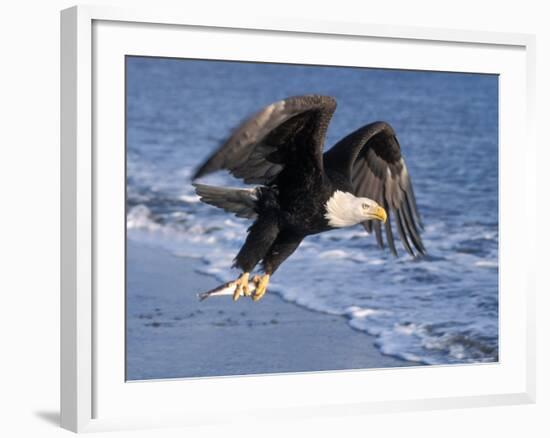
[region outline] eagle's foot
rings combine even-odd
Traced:
[[[250,274],[248,272],[244,272],[234,283],[236,285],[235,290],[233,294],[233,300],[236,301],[240,298],[241,294],[245,296],[250,296],[251,294],[249,289],[249,285],[248,283]]]
[[[260,277],[259,275],[254,276],[253,281],[255,285],[256,288],[254,294],[252,295],[252,299],[253,301],[257,301],[261,299],[265,294],[269,283],[270,275],[268,274],[264,274],[264,275]]]

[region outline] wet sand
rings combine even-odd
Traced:
[[[374,337],[352,329],[343,317],[313,312],[282,300],[277,294],[268,292],[264,298],[256,303],[244,297],[235,303],[230,297],[212,297],[202,302],[198,301],[196,294],[217,286],[220,282],[195,270],[203,264],[200,259],[177,257],[160,248],[152,247],[129,240],[127,255],[127,380],[217,376],[372,368],[397,367],[418,364],[383,355],[376,347]]]

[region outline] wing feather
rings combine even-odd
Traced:
[[[414,253],[408,241],[403,224],[401,213],[399,209],[395,209],[393,210],[396,215],[396,221],[398,233],[403,244],[407,252],[412,256],[414,256]]]
[[[255,219],[257,215],[256,210],[256,205],[258,198],[258,188],[233,188],[212,186],[194,183],[193,185],[202,202],[221,208],[228,212],[233,213],[238,217],[243,218]]]
[[[387,220],[385,224],[384,223],[388,245],[392,254],[397,255],[397,251],[395,245],[391,224],[391,211],[388,207],[388,205],[387,201],[384,201],[383,207],[384,207],[387,213]]]
[[[379,221],[373,221],[374,228],[375,232],[376,239],[378,244],[381,248],[384,248],[384,243],[382,235],[381,226],[381,222]]]

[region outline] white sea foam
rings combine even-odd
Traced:
[[[381,259],[372,259],[374,260],[369,260],[368,263],[372,265],[380,265],[385,263],[385,261]]]
[[[345,251],[341,250],[332,250],[330,251],[326,251],[322,252],[319,254],[319,258],[324,259],[340,259],[349,257],[349,253]]]
[[[381,312],[382,311],[370,308],[364,308],[356,306],[351,306],[346,309],[346,314],[350,316],[352,318],[360,319],[364,319],[368,317],[376,314],[380,314]]]
[[[200,201],[200,197],[196,195],[182,195],[178,198],[181,200],[187,203],[199,203]]]
[[[153,220],[150,209],[144,205],[137,205],[129,210],[127,217],[127,228],[130,229],[136,228],[141,229],[145,229],[153,231],[157,231],[161,230],[162,226]]]
[[[480,260],[475,262],[475,266],[481,267],[498,268],[498,263],[497,261],[489,260]]]

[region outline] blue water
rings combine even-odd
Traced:
[[[498,361],[498,77],[490,75],[204,61],[128,57],[127,62],[127,153],[128,239],[145,239],[169,248],[176,255],[201,257],[205,263],[202,271],[224,281],[235,278],[237,272],[230,269],[231,261],[243,242],[249,222],[197,201],[188,178],[195,166],[205,159],[242,119],[270,103],[291,95],[315,93],[334,96],[339,104],[328,132],[326,148],[354,129],[376,120],[388,121],[397,132],[413,183],[425,228],[423,237],[429,256],[414,260],[401,249],[399,259],[377,248],[374,236],[367,236],[362,226],[309,236],[294,255],[285,262],[273,278],[270,290],[291,301],[313,310],[347,316],[351,327],[377,336],[377,345],[383,353],[428,364],[485,362]],[[204,180],[215,185],[239,185],[228,174],[217,174]]]

